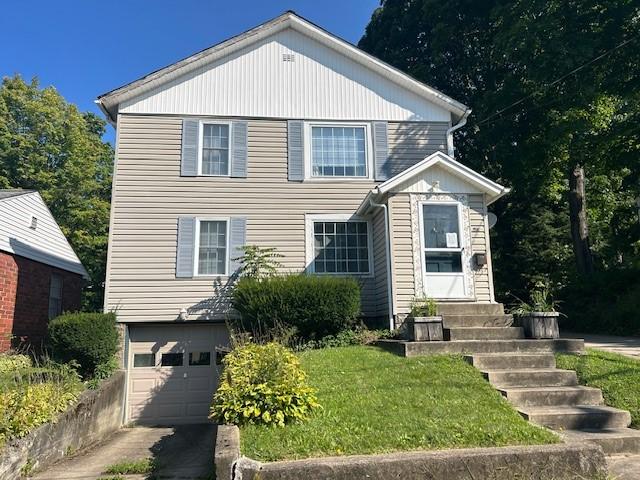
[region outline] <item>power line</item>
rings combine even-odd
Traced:
[[[527,100],[543,89],[551,87],[590,65],[598,61],[618,49],[623,47],[637,38],[634,36],[624,41],[587,62],[577,67],[571,71],[557,79],[526,96],[503,108],[475,124],[479,126],[498,116],[517,105]]]

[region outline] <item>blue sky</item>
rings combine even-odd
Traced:
[[[52,0],[11,1],[3,7],[0,22],[0,76],[18,73],[27,79],[37,76],[43,86],[53,85],[69,101],[77,104],[82,111],[100,112],[93,102],[98,95],[255,26],[290,9],[354,44],[359,40],[379,0],[238,0],[227,2],[216,0]],[[106,138],[112,142],[113,133],[110,127]]]

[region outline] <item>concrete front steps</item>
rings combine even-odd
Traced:
[[[602,393],[599,389],[579,385],[574,371],[555,369],[555,356],[551,353],[530,353],[522,354],[513,352],[506,354],[475,354],[464,356],[467,361],[478,368],[489,382],[497,388],[516,408],[523,417],[530,421],[561,432],[567,441],[588,441],[600,445],[607,455],[628,454],[640,454],[640,432],[629,428],[631,418],[629,412],[604,405]]]

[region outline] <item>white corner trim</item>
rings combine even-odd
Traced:
[[[341,276],[352,276],[360,278],[372,278],[374,274],[373,249],[373,230],[371,220],[354,214],[305,214],[305,272],[311,274]],[[367,225],[367,244],[369,273],[316,273],[314,269],[314,222],[322,222],[320,221],[351,222],[349,221],[365,222]]]

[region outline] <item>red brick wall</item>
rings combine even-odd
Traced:
[[[79,309],[83,281],[80,275],[68,272],[31,260],[4,252],[0,252],[0,352],[10,348],[11,336],[14,343],[27,342],[38,344],[42,341],[46,333],[48,321],[49,293],[51,274],[56,273],[63,277],[63,311],[74,311]]]

